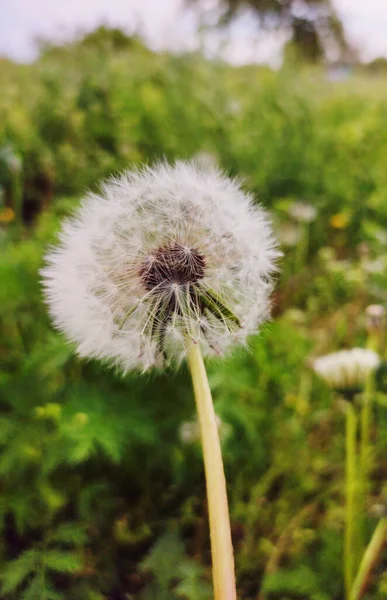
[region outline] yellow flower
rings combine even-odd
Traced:
[[[6,207],[0,210],[0,223],[8,223],[14,220],[15,216],[15,215],[14,211],[10,208]]]
[[[331,226],[337,229],[341,229],[345,228],[348,224],[349,220],[349,215],[344,213],[337,213],[331,217],[330,222]]]

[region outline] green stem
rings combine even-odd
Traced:
[[[357,427],[355,410],[351,404],[347,403],[346,410],[346,514],[345,529],[344,552],[344,570],[346,593],[347,600],[350,600],[350,594],[353,582],[355,565],[355,560],[354,547],[356,538],[355,531],[356,488],[356,431]]]
[[[302,233],[299,241],[296,248],[296,272],[299,272],[305,265],[307,258],[309,250],[310,238],[310,223],[303,223],[301,227],[302,229]]]
[[[205,368],[199,344],[191,343],[188,355],[188,362],[192,379],[201,432],[206,480],[211,542],[214,594],[214,600],[236,600],[236,590],[233,553],[227,496],[225,479],[218,430],[211,393]]]
[[[360,478],[359,495],[359,506],[358,510],[360,534],[360,550],[359,555],[361,556],[364,550],[365,542],[365,526],[366,502],[369,489],[369,480],[371,468],[370,462],[371,460],[370,434],[372,410],[372,404],[374,385],[373,373],[368,376],[364,392],[360,418],[360,457],[359,474]]]
[[[350,600],[360,600],[363,596],[367,588],[372,571],[379,558],[387,539],[387,517],[381,519],[375,530],[373,535],[365,551],[350,594]]]
[[[23,199],[23,191],[22,174],[20,169],[13,171],[11,175],[12,179],[12,190],[13,208],[15,215],[15,223],[20,226],[22,223]]]

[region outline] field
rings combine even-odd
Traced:
[[[324,69],[287,63],[278,73],[257,65],[240,68],[206,60],[199,54],[176,56],[152,53],[138,41],[100,31],[80,42],[60,48],[47,47],[32,66],[0,61],[0,320],[0,533],[2,600],[209,600],[211,596],[211,564],[201,449],[195,433],[195,409],[189,375],[184,365],[177,372],[120,375],[96,362],[80,360],[50,322],[43,300],[39,272],[47,247],[55,240],[61,219],[73,211],[86,189],[97,189],[100,179],[129,167],[165,158],[215,162],[242,182],[270,212],[283,254],[273,301],[273,318],[246,349],[207,364],[220,428],[228,486],[239,600],[339,600],[344,599],[343,550],[346,515],[345,484],[345,402],[311,369],[314,358],[343,348],[366,347],[374,342],[366,326],[366,306],[387,303],[387,103],[384,77],[353,73],[343,81],[331,81]],[[386,507],[387,441],[387,386],[382,363],[373,386],[369,457],[370,463],[363,531],[365,547]],[[380,600],[387,597],[387,576],[380,557],[369,579],[365,599]],[[362,394],[354,399],[354,413],[361,413]],[[378,351],[384,353],[381,333]]]

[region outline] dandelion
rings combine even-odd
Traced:
[[[181,424],[179,431],[179,435],[180,439],[183,444],[191,444],[199,440],[200,440],[200,424],[196,421],[188,421]]]
[[[220,355],[236,344],[243,343],[268,315],[268,300],[272,287],[270,277],[277,254],[266,215],[261,208],[253,206],[249,195],[244,193],[236,182],[228,179],[215,169],[201,170],[195,166],[181,162],[172,167],[163,164],[156,167],[127,173],[104,184],[101,195],[89,194],[74,217],[65,223],[59,245],[48,253],[43,274],[47,301],[55,324],[75,344],[81,356],[101,358],[117,365],[125,372],[131,369],[143,370],[184,358],[192,341],[199,342],[205,354]]]
[[[313,364],[314,371],[325,380],[330,387],[339,391],[358,391],[363,389],[370,374],[377,369],[380,363],[379,355],[372,350],[360,348],[354,348],[349,350],[344,350],[323,356],[315,360]]]
[[[313,367],[316,373],[322,377],[332,389],[341,393],[348,402],[343,403],[346,417],[345,444],[345,477],[346,481],[345,490],[346,503],[344,545],[344,569],[346,593],[348,600],[357,597],[352,595],[356,568],[359,562],[359,546],[362,537],[365,496],[368,478],[369,433],[370,415],[370,384],[374,372],[380,364],[380,359],[377,353],[369,349],[354,348],[349,350],[344,350],[321,357],[314,361]],[[358,434],[358,419],[355,406],[351,401],[356,393],[363,390],[364,397],[361,416],[360,431],[360,443],[359,456],[357,456]]]
[[[383,330],[385,325],[386,312],[384,306],[376,304],[372,304],[374,305],[369,305],[366,309],[366,327],[369,333],[377,333]]]
[[[291,217],[297,221],[302,222],[309,223],[315,220],[317,216],[317,209],[313,205],[303,202],[293,202],[289,207],[288,211]]]
[[[296,245],[295,260],[295,270],[298,271],[304,267],[307,260],[310,246],[310,226],[317,216],[317,211],[315,207],[305,202],[293,202],[288,208],[289,215],[298,223],[298,227],[294,229],[299,231],[299,236],[297,242],[293,245]]]
[[[371,275],[375,275],[384,274],[387,270],[387,261],[385,256],[381,256],[369,261],[368,259],[364,260],[363,267],[366,273]]]
[[[1,209],[0,210],[0,223],[7,223],[12,222],[15,218],[15,214],[13,210],[9,207],[5,207]]]
[[[194,163],[177,162],[173,167],[165,164],[126,173],[103,184],[101,194],[89,194],[73,217],[64,224],[59,244],[48,253],[43,274],[46,299],[55,324],[76,346],[80,356],[99,358],[114,364],[124,372],[133,369],[144,371],[155,366],[163,366],[187,358],[192,378],[200,425],[207,485],[213,566],[214,594],[216,600],[235,600],[236,596],[232,546],[225,481],[216,419],[202,355],[221,355],[236,345],[245,343],[249,334],[256,332],[260,324],[268,315],[272,275],[278,255],[266,214],[260,207],[254,206],[250,195],[243,192],[238,182],[229,179],[210,165],[202,167]]]
[[[278,236],[282,245],[289,247],[296,246],[300,241],[302,237],[302,230],[298,227],[290,223],[287,223],[278,228]]]
[[[346,228],[349,223],[350,219],[350,215],[346,213],[337,213],[330,218],[330,223],[333,228],[338,229],[342,229]]]

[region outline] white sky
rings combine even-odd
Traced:
[[[68,38],[78,30],[89,30],[102,23],[123,28],[129,32],[139,29],[150,46],[156,49],[165,48],[173,50],[194,49],[200,41],[197,31],[198,20],[194,14],[183,9],[183,0],[0,0],[0,54],[24,61],[33,59],[37,50],[33,40],[38,36],[53,39]],[[361,56],[367,60],[382,55],[387,56],[387,0],[333,0],[342,17],[349,38],[361,51]],[[256,60],[276,63],[281,40],[272,36],[261,38],[251,18],[246,17],[238,22],[227,37],[220,33],[206,34],[203,44],[209,53],[220,52],[228,60],[239,64]],[[215,0],[207,0],[207,6],[216,5]]]

